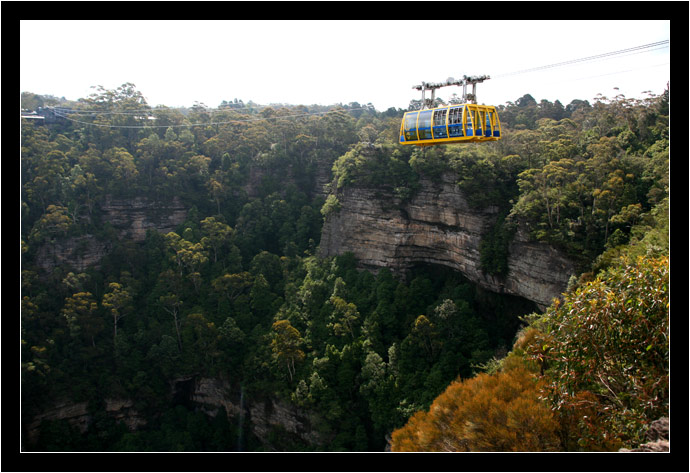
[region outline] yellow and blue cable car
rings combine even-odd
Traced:
[[[501,139],[501,127],[499,117],[495,107],[470,103],[458,105],[452,105],[415,111],[406,112],[401,123],[399,138],[399,143],[405,145],[427,146],[441,144],[496,141]]]

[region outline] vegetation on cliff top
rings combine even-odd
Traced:
[[[333,168],[338,188],[348,183],[373,186],[390,186],[405,197],[414,192],[417,175],[436,178],[445,172],[453,172],[470,205],[478,208],[495,207],[507,214],[506,224],[510,227],[518,224],[524,227],[534,239],[551,243],[563,249],[586,270],[594,259],[606,249],[624,244],[630,237],[630,229],[668,194],[669,137],[668,130],[668,89],[662,95],[640,100],[627,99],[623,96],[597,98],[593,106],[585,101],[575,101],[566,107],[546,101],[538,103],[529,95],[499,108],[504,132],[502,140],[490,143],[386,150],[376,153],[355,149],[339,157]],[[415,171],[413,178],[408,177],[400,163],[407,163]],[[499,265],[488,272],[501,273]]]

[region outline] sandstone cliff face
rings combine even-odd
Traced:
[[[508,274],[502,278],[483,273],[480,267],[480,245],[483,235],[495,221],[497,210],[491,208],[480,211],[470,208],[465,197],[455,184],[456,176],[447,172],[438,183],[423,178],[419,190],[411,200],[404,203],[385,190],[350,187],[341,190],[336,194],[341,206],[339,211],[328,216],[323,227],[320,249],[322,256],[332,256],[352,252],[364,268],[376,270],[385,267],[401,274],[416,263],[428,263],[447,266],[459,271],[471,281],[491,291],[521,296],[536,303],[542,311],[566,289],[569,278],[574,272],[574,265],[554,248],[542,243],[530,242],[524,232],[518,231],[509,247]]]
[[[310,444],[319,444],[322,440],[319,435],[312,427],[312,415],[288,403],[274,399],[255,400],[246,398],[237,387],[233,387],[227,380],[215,378],[199,378],[194,381],[194,385],[190,398],[196,407],[214,417],[224,408],[229,420],[233,420],[239,423],[246,422],[252,432],[267,448],[271,448],[269,437],[272,431],[278,428]]]
[[[185,221],[187,214],[187,209],[182,205],[177,197],[165,202],[153,202],[144,198],[122,199],[112,199],[109,195],[101,206],[103,221],[111,224],[117,233],[118,239],[130,241],[140,242],[145,240],[147,230],[154,229],[164,234],[174,230],[176,226]],[[59,264],[69,264],[80,272],[91,266],[97,266],[102,258],[112,249],[109,242],[100,241],[91,235],[84,235],[77,237],[71,237],[52,243],[44,245],[37,253],[37,265],[42,268],[48,270]]]
[[[78,237],[72,237],[46,244],[39,249],[36,260],[37,265],[45,270],[49,270],[60,264],[68,264],[77,270],[82,271],[91,266],[97,266],[102,258],[110,251],[111,245],[106,242],[99,241],[91,235],[85,235]]]
[[[89,411],[88,402],[74,402],[62,399],[50,408],[37,416],[25,427],[27,446],[34,445],[38,439],[40,426],[43,421],[66,420],[83,434],[91,427],[94,413]],[[130,431],[135,431],[140,427],[145,425],[146,421],[133,406],[134,402],[130,399],[120,399],[106,398],[104,406],[105,412],[117,421],[124,423]]]
[[[101,207],[104,213],[104,220],[112,224],[117,231],[119,238],[142,242],[145,238],[147,230],[154,229],[164,234],[174,230],[176,226],[186,220],[187,210],[175,196],[171,201],[155,202],[139,197],[131,199],[114,199],[107,197],[105,202]]]
[[[316,420],[314,415],[286,402],[275,399],[263,399],[259,400],[247,399],[236,385],[231,384],[227,379],[186,377],[172,380],[170,384],[172,397],[191,408],[200,410],[212,418],[222,413],[224,409],[229,420],[246,426],[268,449],[272,448],[269,437],[276,428],[309,444],[318,445],[324,441],[312,426]],[[87,402],[73,402],[64,400],[58,402],[40,414],[35,416],[25,427],[25,439],[28,447],[35,445],[38,439],[41,422],[45,420],[65,420],[84,434],[92,425],[95,412],[90,410]],[[136,409],[132,399],[106,398],[102,407],[107,415],[119,423],[123,423],[131,431],[135,431],[147,424],[146,420]]]

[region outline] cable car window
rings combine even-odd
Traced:
[[[487,137],[491,136],[491,114],[492,113],[487,110],[484,114],[486,118],[484,121],[484,136],[488,136]]]
[[[433,120],[435,128],[437,126],[445,126],[446,115],[447,113],[447,109],[443,109],[441,110],[436,110],[434,113],[434,118]]]
[[[466,128],[467,136],[474,136],[473,125],[475,121],[474,110],[473,110],[469,107],[467,107],[466,120]]]
[[[446,127],[446,121],[447,109],[442,109],[434,111],[433,120],[434,125],[433,130],[433,137],[436,139],[447,138]]]
[[[418,128],[419,140],[432,139],[431,127],[432,115],[432,110],[426,110],[419,113]]]
[[[413,141],[418,139],[417,135],[416,124],[418,112],[410,113],[405,115],[404,133],[406,141]]]
[[[429,128],[431,125],[432,110],[427,110],[420,112],[420,114],[418,124],[418,128]]]
[[[448,123],[449,125],[460,124],[462,123],[462,113],[463,107],[455,107],[450,110],[450,114]]]
[[[499,117],[497,113],[496,112],[493,116],[493,136],[496,137],[500,137],[500,130]]]
[[[464,107],[461,106],[450,109],[450,113],[448,123],[448,132],[450,137],[460,137],[464,136],[463,128],[462,123],[462,115]]]

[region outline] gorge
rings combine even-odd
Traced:
[[[395,140],[403,111],[380,112],[359,106],[323,107],[151,109],[127,86],[111,105],[114,111],[142,110],[166,126],[138,129],[133,117],[122,115],[129,127],[97,127],[68,120],[22,123],[21,288],[21,385],[22,447],[27,451],[384,451],[393,433],[429,408],[453,382],[487,376],[515,362],[534,369],[531,358],[552,345],[539,342],[566,334],[551,331],[551,314],[560,309],[569,320],[568,295],[599,280],[599,274],[615,264],[627,243],[643,243],[663,253],[668,153],[666,97],[625,108],[619,102],[546,107],[527,96],[500,111],[506,134],[500,142],[425,148],[400,147]],[[634,447],[644,419],[664,413],[656,410],[636,413],[636,424],[606,426],[606,432],[626,432],[614,443],[593,430],[588,446],[577,444],[577,431],[557,445],[564,449]],[[663,365],[663,326],[639,339],[649,339],[631,359],[654,356],[654,367]],[[70,105],[93,113],[103,126],[113,118],[90,101]],[[545,376],[558,388],[559,370],[536,367],[535,377]],[[655,378],[653,398],[664,403],[663,376]],[[651,259],[644,270],[655,277],[663,264]]]
[[[439,180],[421,179],[419,190],[406,203],[380,189],[350,186],[336,192],[341,209],[325,218],[320,245],[320,255],[325,258],[352,253],[361,269],[376,272],[385,267],[404,279],[407,270],[420,263],[444,266],[459,272],[474,283],[491,292],[522,297],[533,302],[542,309],[563,292],[574,269],[573,264],[553,248],[543,243],[530,242],[519,230],[509,245],[508,274],[504,277],[487,274],[480,269],[480,244],[485,233],[496,219],[496,209],[475,210],[469,206],[452,173],[444,173]],[[254,438],[270,446],[269,433],[278,429],[308,443],[321,443],[318,432],[309,429],[314,415],[278,399],[244,402],[244,391],[222,378],[180,378],[171,384],[170,396],[192,409],[199,409],[212,417],[225,412],[229,421],[237,424],[241,435],[244,416]],[[143,243],[148,229],[166,234],[185,221],[188,211],[178,199],[167,202],[153,202],[140,197],[131,200],[107,198],[102,208],[104,221],[114,229],[119,240]],[[67,264],[81,271],[97,265],[108,249],[93,242],[93,236],[80,237],[91,244],[75,245],[74,238],[59,242],[39,252],[39,265],[47,269],[59,264]],[[38,428],[42,420],[65,420],[84,433],[91,425],[93,417],[86,404],[63,400],[36,417],[28,427],[27,438],[31,444],[38,438]],[[104,411],[115,419],[120,419],[133,432],[147,424],[134,407],[131,399],[108,399]],[[261,171],[253,170],[252,186],[261,181]]]

